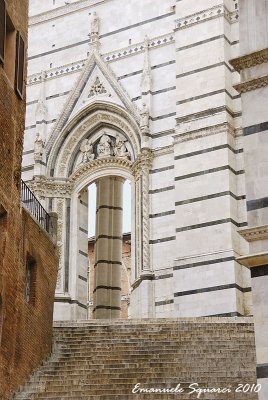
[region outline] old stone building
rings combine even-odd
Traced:
[[[30,4],[29,57],[27,96],[27,113],[23,165],[23,177],[47,208],[59,214],[60,269],[56,292],[55,319],[73,319],[86,318],[87,312],[85,308],[88,292],[87,273],[87,212],[88,206],[87,185],[97,181],[99,199],[97,221],[100,248],[107,245],[107,254],[97,252],[95,272],[97,276],[95,306],[103,311],[107,307],[112,307],[114,315],[118,315],[119,292],[113,291],[113,305],[102,302],[108,291],[119,286],[120,258],[121,217],[123,180],[128,179],[132,182],[132,267],[130,313],[132,317],[234,316],[251,314],[251,286],[249,270],[237,262],[236,258],[246,252],[247,244],[237,231],[248,226],[246,209],[244,151],[240,93],[232,86],[239,81],[239,75],[228,61],[239,56],[239,19],[238,2],[232,0],[200,2],[178,1],[129,1],[122,8],[120,0],[101,1],[45,2],[31,0]],[[103,278],[107,263],[113,265],[113,278]],[[111,259],[106,255],[118,247]]]
[[[252,384],[248,399],[266,400],[268,395],[267,322],[267,123],[268,7],[267,0],[156,0],[130,1],[108,0],[50,1],[30,0],[29,67],[27,82],[27,110],[23,162],[23,177],[45,207],[59,216],[57,241],[60,258],[55,300],[54,320],[66,320],[55,324],[56,351],[17,399],[22,399],[29,394],[34,398],[113,398],[132,399],[131,382],[143,380],[150,385],[155,377],[174,383],[174,375],[183,381],[202,378],[207,385],[235,387],[241,381]],[[143,321],[119,321],[122,298],[122,229],[123,185],[129,179],[132,187],[131,267],[129,317],[153,319]],[[97,188],[96,225],[93,262],[93,245],[88,246],[88,211],[92,206],[87,187],[94,182]],[[255,385],[255,362],[252,318],[235,318],[255,314],[255,333],[257,353],[257,378],[262,387]],[[234,392],[225,398],[245,399],[245,393]],[[73,322],[93,316],[93,320]],[[110,389],[115,380],[119,386]],[[116,319],[110,322],[95,319]]]
[[[51,349],[52,322],[54,293],[56,281],[58,260],[52,238],[45,228],[51,232],[51,225],[52,221],[25,185],[21,183],[21,166],[26,102],[25,97],[26,64],[28,5],[26,1],[12,0],[0,0],[0,161],[0,398],[5,400],[10,398],[10,393],[18,388],[47,355]]]

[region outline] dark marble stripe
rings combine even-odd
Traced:
[[[48,100],[56,98],[63,96],[65,96],[69,94],[71,92],[69,91],[65,91],[67,92],[60,93],[46,97],[46,100]],[[38,100],[32,100],[34,101],[27,102],[26,105],[27,106],[35,104],[39,103],[38,102]]]
[[[168,114],[162,115],[155,117],[150,117],[151,122],[152,121],[156,121],[159,120],[164,119],[175,116],[176,114],[176,112],[172,112],[174,113],[170,113]]]
[[[117,310],[121,311],[121,307],[111,306],[101,305],[97,305],[99,306],[94,307],[93,312],[96,310],[100,309],[113,310]]]
[[[163,172],[168,170],[172,170],[174,169],[174,165],[170,165],[170,166],[163,167],[151,170],[150,169],[150,174],[153,174]]]
[[[151,244],[155,244],[171,241],[176,240],[176,236],[173,236],[169,237],[163,238],[151,240],[150,241],[149,243]]]
[[[40,121],[39,121],[34,125],[30,125],[32,126],[25,127],[25,131],[26,130],[32,129],[37,127],[36,126],[41,124],[44,123],[47,125],[53,123],[57,121],[57,119],[52,119],[54,120],[44,121],[46,120]]]
[[[155,276],[155,280],[160,280],[164,279],[173,278],[173,273],[168,273],[170,274],[166,274]]]
[[[239,223],[238,223],[231,218],[228,218],[219,220],[213,221],[211,221],[204,223],[187,226],[182,227],[180,228],[176,228],[176,232],[178,233],[191,230],[209,227],[209,226],[213,226],[227,223],[231,223],[238,227],[242,227],[247,226],[247,222]]]
[[[244,170],[236,171],[231,167],[228,165],[224,165],[226,166],[223,166],[206,170],[184,175],[177,177],[175,177],[175,181],[181,180],[204,175],[208,174],[222,171],[227,170],[231,171],[233,174],[237,175],[244,174],[245,172]]]
[[[175,202],[175,206],[179,206],[196,202],[209,200],[210,199],[226,196],[230,196],[234,198],[236,201],[243,200],[247,197],[244,195],[238,196],[234,194],[230,191],[223,191],[225,192],[216,193],[205,196],[189,199],[184,200]]]
[[[268,265],[261,265],[263,266],[259,266],[257,267],[251,268],[251,277],[254,278],[259,277],[268,276]]]
[[[203,118],[214,116],[216,114],[224,112],[228,113],[232,118],[236,118],[241,116],[243,114],[240,112],[233,112],[225,105],[223,106],[211,108],[201,111],[194,113],[188,114],[181,117],[177,117],[176,120],[177,124],[194,120],[194,119],[198,119]]]
[[[25,172],[30,171],[34,169],[34,168],[33,164],[32,166],[28,166],[22,167],[22,172]]]
[[[106,37],[131,29],[150,23],[157,21],[161,19],[169,17],[175,14],[175,11],[174,11],[155,17],[154,17],[150,19],[133,24],[104,34],[99,36],[101,37],[100,38]]]
[[[83,281],[86,282],[87,282],[87,278],[80,275],[78,275],[78,278]]]
[[[219,90],[207,93],[197,96],[186,99],[179,101],[176,102],[177,105],[179,105],[194,101],[204,98],[209,97],[220,94],[224,93],[228,95],[231,99],[235,99],[240,98],[240,95],[237,95],[233,96],[225,89],[221,89]]]
[[[151,190],[149,190],[149,194],[154,194],[163,192],[173,190],[175,189],[175,186],[170,186],[162,188]]]
[[[100,239],[117,240],[121,240],[122,242],[122,236],[115,236],[100,234],[102,235],[98,235],[98,238],[97,236],[96,241],[98,241]]]
[[[81,250],[79,250],[79,254],[80,254],[88,258],[88,254],[84,252]]]
[[[150,213],[149,218],[156,218],[170,215],[174,215],[175,214],[175,210],[169,210],[171,211],[166,211],[161,213],[151,214]]]
[[[210,265],[222,263],[224,262],[235,261],[235,257],[231,256],[230,257],[220,258],[212,260],[209,260],[192,263],[188,264],[184,264],[179,266],[175,266],[174,265],[173,270],[179,270],[191,268],[195,268],[196,267]]]
[[[118,80],[127,79],[125,78],[131,77],[137,75],[139,75],[143,73],[143,70],[138,70],[131,73],[126,74],[118,77]],[[177,62],[174,60],[172,60],[167,62],[155,65],[151,67],[152,70],[168,66],[169,65],[175,64]]]
[[[117,207],[105,205],[102,205],[98,207],[96,211],[97,214],[99,211],[99,210],[104,209],[116,210],[123,211],[123,208],[121,207]]]
[[[234,283],[235,284],[228,284],[219,286],[203,288],[199,289],[191,290],[180,292],[174,293],[174,297],[179,297],[196,294],[202,293],[206,293],[216,291],[229,289],[233,289],[234,288],[244,293],[244,292],[248,292],[251,291],[251,288],[243,288],[238,285]]]
[[[151,134],[151,136],[153,139],[166,136],[169,136],[175,133],[174,129],[172,129],[164,131]]]
[[[64,299],[59,298],[55,298],[54,301],[54,302],[59,303],[78,304],[77,305],[82,308],[87,309],[87,306],[83,304],[76,300],[65,299],[63,298]]]
[[[121,287],[106,286],[104,285],[98,285],[98,286],[94,288],[93,292],[94,294],[97,290],[102,289],[116,291],[121,291]]]
[[[100,39],[106,37],[137,27],[145,24],[149,24],[158,20],[169,17],[175,14],[174,10],[172,12],[143,21],[128,26],[100,35]],[[28,57],[28,60],[32,60],[41,57],[72,48],[85,44],[86,44],[90,41],[87,39],[82,41],[81,41],[65,46],[52,50],[42,53],[38,54]]]
[[[223,144],[221,145],[220,145],[204,149],[203,149],[189,153],[184,154],[176,156],[173,158],[176,160],[187,158],[198,155],[216,151],[224,149],[228,149],[234,153],[234,154],[238,154],[243,152],[243,149],[234,150],[229,144]]]
[[[34,150],[29,150],[24,152],[23,151],[23,155],[34,154]]]
[[[238,41],[231,42],[225,35],[219,35],[211,38],[196,42],[192,44],[184,46],[181,47],[176,49],[177,53],[179,51],[181,51],[198,46],[202,45],[206,43],[218,40],[224,38],[227,42],[228,44],[233,45],[237,44],[240,42]]]
[[[154,92],[148,91],[150,92],[143,92],[142,95],[152,94],[150,95],[154,96],[167,92],[176,90],[176,86],[172,86],[174,87],[165,88],[165,89],[158,90]],[[132,101],[136,101],[141,99],[143,97],[141,96],[136,96],[138,97],[132,98]]]
[[[84,232],[82,233],[88,234],[88,230],[85,229],[81,227],[79,227],[79,231]]]
[[[261,379],[268,378],[268,364],[258,364],[256,368],[257,379]]]
[[[268,197],[265,197],[263,198],[252,200],[247,201],[247,211],[251,211],[260,209],[268,207]]]
[[[88,203],[84,202],[85,201],[80,200],[80,204],[81,204],[86,207],[88,207]]]
[[[228,312],[230,313],[215,314],[205,315],[205,317],[243,317],[243,315],[238,312]]]
[[[103,264],[118,265],[122,265],[122,262],[120,261],[103,260],[102,260],[98,260],[94,265],[94,268],[98,266],[99,264]]]
[[[245,136],[258,133],[260,132],[267,131],[268,129],[268,121],[262,123],[250,126],[244,128],[243,131],[244,136]]]
[[[170,300],[159,301],[155,302],[155,306],[157,307],[158,306],[172,304],[174,304],[174,299],[170,299]]]
[[[186,72],[176,75],[176,79],[180,79],[180,78],[206,71],[212,69],[222,66],[224,66],[231,72],[233,72],[233,69],[225,62],[220,62],[204,67],[200,68],[190,71]]]

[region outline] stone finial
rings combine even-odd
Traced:
[[[147,96],[151,90],[152,77],[151,76],[151,65],[149,55],[149,39],[147,35],[146,35],[144,39],[144,52],[145,50],[144,59],[144,63],[142,76],[141,83],[142,96]]]
[[[96,12],[94,11],[91,15],[91,31],[89,37],[90,35],[90,42],[93,47],[93,49],[98,49],[100,44],[99,41],[99,33],[100,21],[98,16]]]
[[[40,133],[37,133],[34,145],[34,158],[35,162],[38,161],[42,161],[43,156],[44,152],[44,143],[40,135]]]

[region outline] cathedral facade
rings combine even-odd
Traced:
[[[229,61],[240,56],[241,27],[238,0],[208,0],[200,2],[188,0],[151,0],[122,2],[118,0],[43,1],[31,0],[30,4],[26,123],[23,162],[23,178],[48,210],[58,214],[58,241],[60,262],[55,301],[55,319],[87,319],[89,281],[88,266],[88,186],[95,181],[97,188],[96,238],[94,270],[94,295],[93,314],[97,318],[116,318],[120,309],[120,270],[122,262],[122,186],[125,179],[130,180],[132,189],[131,212],[131,284],[129,314],[131,318],[203,316],[242,316],[252,314],[250,270],[236,260],[248,252],[248,243],[240,233],[248,228],[245,158],[239,70]],[[258,213],[258,225],[263,224]]]

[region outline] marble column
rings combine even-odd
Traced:
[[[111,319],[120,318],[121,292],[122,245],[123,187],[124,179],[116,176],[102,177],[96,181],[97,193],[96,228],[95,241],[94,290],[94,302],[93,317],[96,319]]]

